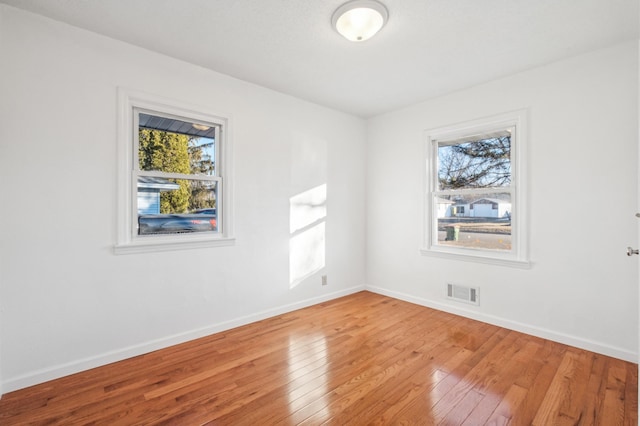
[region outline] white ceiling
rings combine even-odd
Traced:
[[[371,116],[567,57],[628,40],[639,40],[639,15],[638,0],[382,0],[389,10],[389,22],[371,41],[351,43],[339,36],[330,26],[331,14],[346,0],[0,0],[4,3],[50,17],[60,21],[174,57],[250,82],[336,109],[364,117]]]

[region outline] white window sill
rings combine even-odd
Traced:
[[[422,248],[420,251],[422,255],[436,257],[445,259],[463,261],[480,263],[524,269],[531,269],[531,262],[528,260],[524,260],[502,257],[490,256],[483,253],[464,253],[456,251],[457,252],[443,250]]]
[[[196,236],[178,237],[174,236],[168,237],[150,237],[140,238],[130,242],[121,244],[114,245],[114,254],[130,254],[169,251],[227,246],[235,245],[235,237],[226,237]]]

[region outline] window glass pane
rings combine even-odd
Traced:
[[[138,132],[139,144],[138,148],[139,168],[144,171],[157,171],[187,174],[216,175],[215,164],[215,126],[204,125],[199,123],[192,123],[175,119],[139,113],[139,127]]]
[[[154,177],[139,177],[137,185],[138,235],[157,234],[167,234],[217,231],[218,227],[217,202],[218,186],[216,181],[199,180],[169,179]]]
[[[448,142],[438,142],[438,186],[439,190],[502,187],[511,185],[511,137],[509,132],[477,139]]]
[[[500,250],[511,250],[511,216],[512,210],[511,197],[509,193],[484,193],[479,192],[474,194],[438,196],[433,199],[436,207],[437,225],[437,244],[458,247]]]

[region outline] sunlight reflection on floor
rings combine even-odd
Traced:
[[[288,395],[289,411],[292,417],[303,419],[311,415],[315,418],[328,418],[329,414],[327,397],[328,391],[328,383],[329,353],[325,336],[320,333],[309,335],[289,336],[288,361],[289,382],[288,389]]]

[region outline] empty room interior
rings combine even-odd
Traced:
[[[468,424],[637,424],[639,336],[638,176],[640,12],[637,0],[353,0],[134,0],[0,0],[0,179],[4,191],[0,221],[0,424]]]

